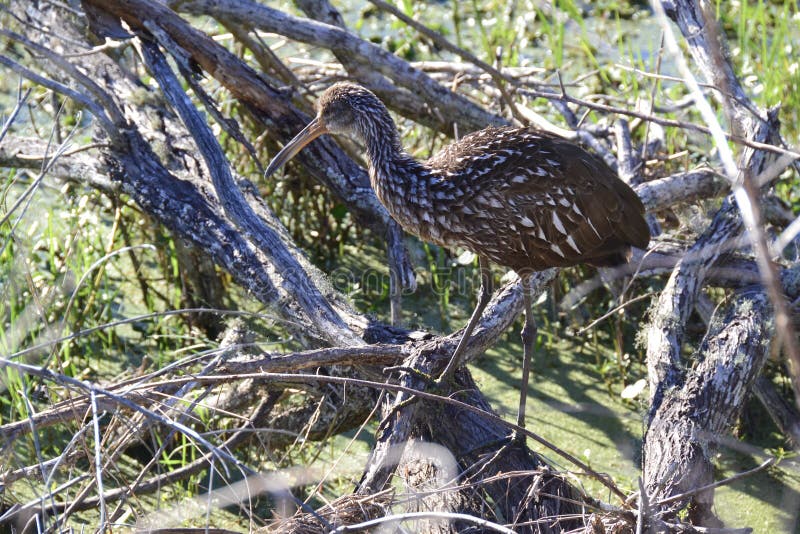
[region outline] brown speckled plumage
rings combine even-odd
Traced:
[[[649,233],[641,200],[600,159],[567,140],[527,128],[489,128],[473,133],[450,145],[425,162],[417,162],[402,150],[394,123],[380,100],[361,86],[338,83],[326,91],[320,99],[318,116],[330,132],[351,134],[366,144],[371,183],[381,202],[406,231],[435,244],[463,247],[521,273],[584,263],[600,266],[620,265],[629,259],[631,245],[643,248],[649,243]]]
[[[527,128],[488,128],[464,137],[425,162],[418,162],[402,150],[396,127],[384,105],[374,94],[355,84],[339,83],[326,90],[320,98],[317,117],[274,158],[267,170],[268,176],[317,136],[326,133],[347,134],[360,140],[366,148],[371,184],[381,202],[406,231],[435,244],[464,247],[480,256],[482,283],[479,302],[441,379],[446,379],[460,363],[459,357],[492,293],[488,260],[513,269],[522,276],[526,318],[522,339],[525,353],[518,425],[523,426],[528,373],[536,332],[531,310],[530,273],[552,267],[562,267],[585,263],[604,267],[628,262],[631,246],[647,247],[650,232],[644,218],[644,207],[635,193],[611,171],[603,161],[567,140]]]

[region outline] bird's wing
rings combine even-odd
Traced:
[[[644,209],[638,197],[602,160],[569,141],[544,133],[526,129],[490,128],[470,135],[441,151],[427,163],[460,184],[456,188],[465,193],[458,202],[467,207],[465,214],[495,221],[494,225],[505,225],[509,236],[518,236],[534,264],[568,265],[627,253],[630,245],[645,248],[649,240],[649,231],[643,217]]]
[[[608,256],[611,263],[616,263],[615,258],[627,254],[630,245],[645,248],[649,240],[649,230],[643,216],[644,209],[638,197],[603,161],[570,142],[552,138],[539,152],[533,170],[525,174],[530,180],[514,183],[513,177],[507,192],[509,199],[525,199],[531,190],[536,192],[530,202],[524,202],[522,211],[530,218],[534,213],[551,248],[556,245],[567,261],[589,261]],[[546,177],[531,177],[546,172]]]

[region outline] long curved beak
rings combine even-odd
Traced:
[[[301,131],[273,158],[265,172],[265,178],[269,177],[278,169],[290,160],[309,143],[318,137],[328,132],[328,130],[319,118],[315,118]]]

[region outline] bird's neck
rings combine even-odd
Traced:
[[[413,184],[409,181],[418,181],[427,175],[425,166],[416,160],[402,149],[400,138],[394,123],[388,113],[372,119],[371,123],[362,128],[362,140],[366,146],[366,155],[368,160],[370,181],[372,186],[382,203],[387,206],[408,196],[410,189],[421,184]]]
[[[366,146],[366,155],[372,176],[374,170],[389,168],[394,165],[396,161],[404,159],[407,155],[403,151],[397,131],[392,123],[391,127],[385,127],[371,134],[364,136],[364,142]]]
[[[388,150],[384,147],[378,146],[368,149],[369,174],[371,185],[379,199],[395,218],[403,218],[400,214],[396,213],[397,209],[406,205],[424,203],[428,192],[428,169],[403,150],[398,145],[396,149]]]

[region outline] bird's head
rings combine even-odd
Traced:
[[[349,83],[337,83],[326,90],[318,100],[316,117],[281,150],[272,160],[265,173],[266,178],[295,156],[299,151],[316,138],[326,133],[348,135],[364,142],[375,127],[376,120],[380,122],[388,122],[393,130],[394,126],[382,102],[370,91],[358,85]]]
[[[322,123],[329,133],[349,135],[358,138],[363,138],[364,123],[370,118],[386,114],[384,104],[370,91],[358,85],[349,83],[337,83],[326,90],[318,100],[316,120]]]

